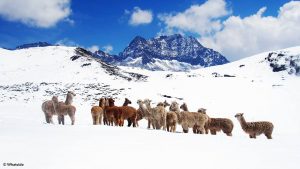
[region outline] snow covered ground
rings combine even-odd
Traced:
[[[118,71],[125,76],[129,76],[130,71],[148,76],[146,81],[127,80],[115,75],[109,75],[98,62],[90,58],[82,57],[74,61],[69,60],[74,54],[74,48],[66,47],[45,47],[11,51],[0,49],[0,168],[8,168],[3,163],[22,163],[26,169],[47,169],[60,168],[64,169],[101,168],[199,168],[218,169],[222,168],[239,169],[257,168],[266,169],[298,168],[300,156],[300,124],[299,120],[300,78],[285,71],[273,72],[267,61],[268,52],[225,65],[196,70],[189,72],[155,72],[134,68],[122,67]],[[186,102],[190,110],[196,110],[201,107],[206,108],[208,114],[212,117],[221,117],[230,118],[234,123],[233,137],[229,137],[219,132],[217,136],[192,134],[191,129],[188,134],[182,133],[181,126],[177,126],[177,133],[168,133],[164,131],[150,130],[146,129],[146,121],[142,120],[138,128],[98,126],[93,126],[90,111],[91,106],[97,104],[97,99],[103,96],[111,96],[116,98],[116,105],[121,105],[126,97],[133,101],[133,106],[137,108],[136,99],[151,98],[155,103],[166,99],[170,102],[174,100],[180,103]],[[67,90],[75,91],[77,95],[74,100],[74,104],[77,108],[75,125],[71,126],[68,116],[65,126],[59,126],[55,117],[55,125],[46,124],[41,108],[42,102],[57,94],[60,100],[64,100]],[[254,140],[250,139],[242,130],[234,115],[239,112],[243,112],[247,121],[271,120],[275,126],[272,140],[267,140],[263,135]],[[300,55],[300,46],[283,50],[289,55]]]

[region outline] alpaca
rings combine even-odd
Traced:
[[[205,125],[205,130],[207,135],[209,130],[211,134],[212,135],[216,135],[217,132],[222,130],[227,136],[232,136],[232,131],[234,126],[232,121],[230,119],[224,118],[210,118],[208,115],[208,120],[206,124]],[[206,109],[200,108],[202,109],[198,109],[198,112],[201,113],[206,114]]]
[[[121,124],[120,119],[121,119],[122,109],[119,107],[114,105],[114,99],[110,98],[108,100],[109,106],[106,106],[105,108],[106,116],[108,124],[108,125],[113,126],[115,124],[116,126],[120,126],[118,125]]]
[[[106,113],[106,109],[104,108],[109,107],[109,105],[108,98],[104,98],[105,104],[104,102],[103,116],[103,123],[104,125],[108,125],[108,122]]]
[[[150,104],[151,104],[151,100],[147,99],[145,99],[144,102],[148,110],[150,110],[150,111],[152,118],[153,122],[152,120],[154,126],[156,130],[163,128],[163,130],[166,130],[166,114],[167,114],[165,110],[164,103],[163,105],[159,105],[154,108],[152,108]]]
[[[184,103],[180,106],[180,110],[181,109],[184,111],[189,112],[188,107],[186,103]],[[197,134],[201,132],[201,131],[197,129],[200,127],[195,125],[193,128],[193,133]],[[205,108],[204,111],[206,111]],[[199,110],[198,111],[199,113]]]
[[[64,124],[64,118],[61,118],[65,116],[63,115],[69,115],[69,116],[71,120],[73,126],[75,122],[75,117],[76,107],[75,107],[71,105],[67,105],[63,102],[58,102],[58,100],[57,96],[53,96],[52,98],[53,104],[54,109],[57,114],[58,114],[59,124],[65,125]]]
[[[166,123],[168,133],[169,132],[176,132],[176,126],[178,122],[178,118],[176,112],[180,112],[180,110],[177,102],[173,101],[170,106],[169,108],[169,112],[167,112]]]
[[[239,122],[243,130],[248,134],[249,134],[249,137],[252,138],[256,139],[256,136],[262,134],[264,134],[268,139],[272,139],[272,135],[273,129],[274,127],[272,123],[267,121],[253,122],[246,122],[245,117],[244,119],[243,113],[237,113],[235,116]]]
[[[150,111],[145,105],[144,100],[143,102],[140,98],[137,102],[137,103],[139,106],[138,113],[144,118],[148,121],[148,125],[147,128],[150,129],[152,125],[153,129],[155,128],[153,122],[152,124],[153,119]],[[145,100],[147,100],[146,98]]]
[[[105,98],[101,98],[99,101],[99,106],[94,106],[91,108],[91,112],[93,121],[93,125],[96,125],[100,124],[101,126],[102,122],[103,114],[103,110],[105,106]]]
[[[125,98],[125,99],[124,103],[122,107],[119,107],[123,110],[122,111],[120,118],[121,118],[120,121],[120,126],[123,126],[124,124],[124,120],[127,119],[128,123],[128,127],[130,127],[132,123],[134,128],[135,126],[136,128],[137,116],[137,110],[134,108],[130,106],[127,105],[131,104],[131,102],[128,98]]]
[[[45,118],[47,123],[49,123],[53,124],[53,118],[52,120],[53,115],[57,115],[54,109],[53,105],[53,101],[52,100],[48,100],[42,103],[42,111],[44,112]]]
[[[208,120],[208,117],[205,115],[201,113],[193,112],[184,111],[180,112],[176,112],[178,119],[178,123],[182,125],[183,131],[184,133],[188,133],[188,129],[191,128],[195,128],[198,132],[195,133],[200,134],[204,134],[205,132],[205,125]],[[184,105],[179,106],[183,109],[188,110],[186,109],[185,109]],[[185,102],[184,104],[186,105]]]

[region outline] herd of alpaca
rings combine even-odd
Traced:
[[[193,129],[193,133],[198,134],[206,134],[211,133],[211,135],[216,135],[220,130],[228,136],[232,136],[232,131],[234,126],[232,120],[225,118],[211,118],[206,113],[206,109],[201,108],[196,112],[190,112],[185,102],[181,105],[174,101],[170,104],[166,101],[157,103],[156,107],[151,107],[151,99],[137,100],[138,110],[128,105],[132,102],[126,97],[123,106],[115,106],[113,98],[101,98],[99,101],[99,106],[93,106],[91,109],[91,113],[93,125],[100,125],[102,124],[112,126],[124,126],[124,122],[126,119],[128,123],[128,127],[132,126],[137,128],[139,120],[144,119],[148,120],[148,129],[152,128],[158,130],[162,129],[171,132],[176,132],[176,128],[177,124],[181,125],[184,133],[188,133],[190,127]],[[64,116],[69,115],[73,126],[74,125],[76,108],[72,104],[75,93],[69,91],[65,102],[59,102],[57,96],[53,96],[51,100],[45,101],[42,105],[42,109],[44,113],[47,123],[53,123],[52,116],[57,114],[58,118],[58,123],[64,125]],[[272,139],[272,132],[274,127],[272,123],[267,121],[253,122],[246,122],[242,112],[235,115],[245,133],[249,134],[249,137],[255,139],[257,135],[264,134],[268,139]],[[170,110],[166,110],[168,106]]]

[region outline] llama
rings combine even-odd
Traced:
[[[184,111],[189,112],[188,107],[186,103],[184,103],[180,106],[180,110],[181,109]],[[197,134],[201,132],[201,131],[198,130],[199,127],[195,125],[193,128],[193,133]],[[205,108],[204,110],[206,111]]]
[[[42,103],[42,110],[44,113],[47,124],[48,123],[54,124],[53,121],[52,117],[54,116],[52,115],[57,115],[57,114],[54,109],[53,105],[53,101],[52,100],[48,100]]]
[[[76,107],[75,107],[72,105],[67,105],[63,102],[58,102],[58,100],[57,96],[54,96],[52,97],[53,105],[55,111],[58,115],[59,124],[65,125],[64,124],[64,115],[69,115],[70,118],[72,123],[70,124],[74,125],[75,121],[75,117]]]
[[[234,126],[232,121],[230,119],[224,118],[210,118],[208,115],[208,120],[206,124],[205,125],[205,130],[207,135],[210,130],[211,135],[216,135],[217,132],[222,130],[227,136],[232,136],[232,131]],[[206,114],[206,109],[201,108],[197,110],[199,111],[197,112],[201,113]]]
[[[166,130],[166,113],[164,105],[159,105],[154,108],[151,107],[151,100],[147,99],[145,99],[144,102],[148,110],[150,110],[150,111],[152,118],[153,121],[152,121],[155,128],[155,129],[159,130],[159,129],[163,128],[163,130]]]
[[[105,105],[105,98],[101,98],[99,101],[99,106],[94,106],[91,108],[91,112],[93,121],[93,125],[97,125],[99,124],[101,125],[102,123],[103,113]]]
[[[208,120],[208,117],[205,115],[201,113],[193,112],[183,111],[181,112],[176,112],[178,119],[178,123],[181,124],[184,133],[188,133],[188,129],[191,128],[195,128],[198,132],[195,133],[200,134],[204,134],[205,132],[205,125]],[[179,106],[183,109],[188,110],[186,109],[185,109],[184,105]]]
[[[253,122],[246,122],[245,117],[244,119],[243,113],[237,113],[235,116],[239,122],[243,130],[248,134],[249,134],[249,137],[252,138],[256,139],[256,135],[257,136],[261,134],[264,134],[267,138],[268,139],[272,139],[272,135],[273,129],[274,127],[272,123],[267,121]]]
[[[123,126],[124,124],[124,120],[127,119],[128,123],[128,127],[130,127],[132,123],[134,128],[135,126],[136,128],[137,116],[137,110],[134,108],[130,106],[127,105],[131,104],[131,102],[128,98],[125,98],[125,99],[124,103],[122,107],[120,107],[122,110],[122,112],[120,116],[121,120],[120,118],[120,124],[118,125]]]
[[[139,106],[138,112],[139,112],[141,116],[145,118],[148,122],[148,124],[147,128],[150,129],[152,125],[153,129],[155,128],[153,123],[152,122],[153,120],[152,115],[150,111],[145,105],[144,101],[140,99],[137,102],[137,103]],[[146,98],[145,100],[147,100]]]
[[[169,132],[176,132],[176,126],[178,122],[178,118],[176,112],[180,112],[180,110],[178,106],[178,103],[174,101],[173,101],[170,106],[169,108],[169,112],[167,112],[166,123],[168,133]]]

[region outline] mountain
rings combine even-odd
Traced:
[[[35,43],[30,43],[21,45],[16,47],[15,49],[23,49],[35,47],[41,47],[54,46],[52,44],[45,42],[37,42]]]
[[[219,53],[211,49],[206,48],[199,43],[196,38],[189,36],[190,37],[185,37],[179,34],[175,34],[168,36],[163,36],[152,38],[147,40],[140,36],[136,36],[124,50],[117,56],[108,56],[99,55],[98,57],[104,60],[106,59],[109,63],[112,63],[125,66],[142,67],[151,70],[165,70],[180,71],[184,71],[201,67],[206,67],[224,64],[229,62],[226,58]]]

